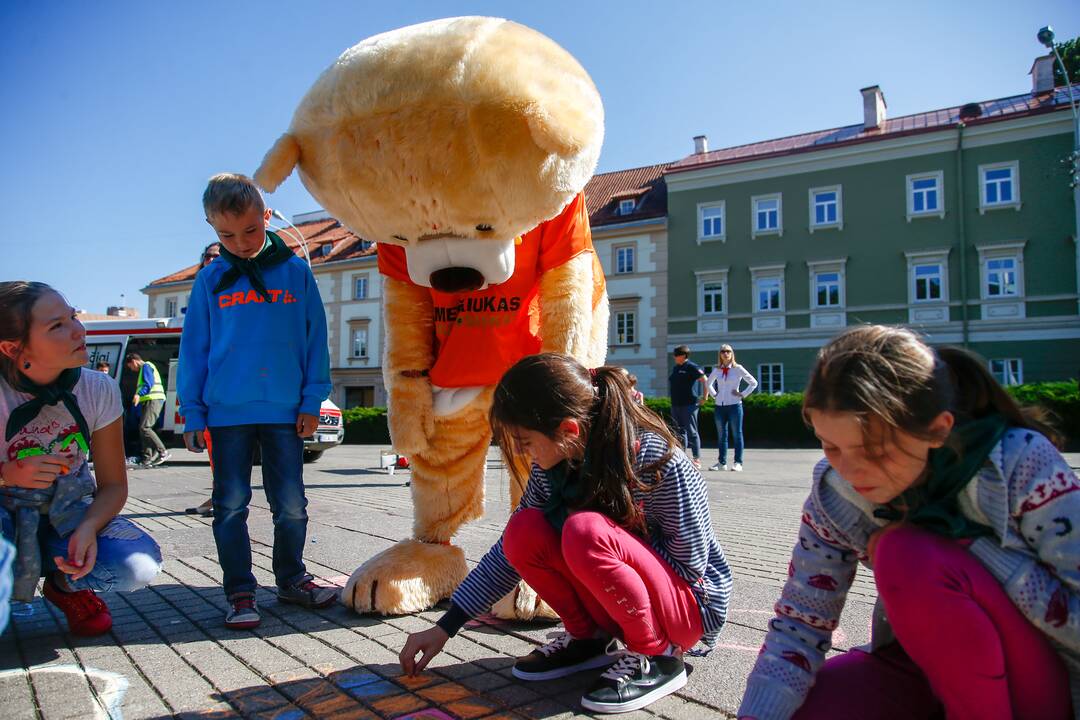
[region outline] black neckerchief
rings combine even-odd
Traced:
[[[295,255],[275,232],[266,231],[270,243],[253,258],[249,259],[241,258],[231,253],[222,245],[220,249],[221,257],[227,261],[229,268],[224,271],[213,290],[214,293],[219,293],[232,286],[242,275],[248,278],[253,289],[265,302],[269,299],[262,272],[264,268],[273,267],[284,262]]]
[[[586,471],[588,460],[587,456],[582,462],[572,464],[566,459],[546,472],[550,486],[550,495],[542,510],[547,520],[560,533],[571,509],[580,503],[583,490],[581,480]]]
[[[72,391],[81,376],[81,367],[63,370],[55,381],[46,385],[38,385],[21,374],[15,390],[32,395],[32,399],[16,407],[11,413],[6,424],[5,441],[10,442],[13,437],[34,420],[45,406],[52,406],[62,402],[75,421],[87,444],[91,442],[91,435],[86,421],[79,407],[77,399]]]
[[[889,505],[875,510],[874,516],[889,520],[904,520],[950,538],[969,538],[992,534],[992,529],[967,518],[960,512],[957,497],[985,463],[990,453],[1003,436],[1008,424],[1003,416],[995,414],[980,419],[966,422],[954,428],[946,445],[931,450],[928,459],[928,476],[925,483],[908,489]]]

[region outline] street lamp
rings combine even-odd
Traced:
[[[1074,242],[1078,245],[1077,274],[1078,292],[1080,292],[1080,112],[1078,112],[1074,89],[1063,60],[1054,42],[1055,36],[1053,29],[1049,25],[1040,29],[1037,34],[1037,40],[1043,45],[1050,50],[1060,66],[1066,84],[1069,88],[1070,107],[1072,112],[1074,124],[1074,148],[1069,158],[1071,174],[1071,185],[1074,196],[1075,226]]]

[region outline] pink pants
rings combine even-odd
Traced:
[[[898,642],[869,655],[856,650],[829,659],[821,669],[807,699],[795,716],[799,720],[946,718],[950,720],[1064,719],[1072,717],[1067,669],[1044,635],[1021,614],[999,583],[962,543],[905,525],[884,535],[877,546],[874,571],[876,585]]]
[[[689,585],[643,540],[626,531],[604,515],[594,512],[575,512],[566,520],[560,537],[539,509],[530,508],[514,513],[504,531],[503,546],[506,557],[522,577],[560,616],[568,633],[576,638],[589,638],[599,629],[622,639],[631,651],[655,656],[665,651],[670,643],[684,650],[693,647],[704,634],[699,606]]]

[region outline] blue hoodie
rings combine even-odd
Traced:
[[[326,320],[320,294],[312,272],[302,258],[294,257],[262,271],[269,298],[265,302],[252,288],[248,277],[240,276],[233,285],[217,294],[212,290],[229,266],[226,260],[217,259],[197,274],[191,293],[180,345],[178,392],[186,431],[200,431],[208,427],[254,424],[296,423],[298,412],[318,416],[322,401],[328,397],[331,388]]]

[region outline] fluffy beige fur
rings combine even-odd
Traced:
[[[307,189],[330,212],[362,237],[404,247],[406,254],[428,242],[491,240],[491,251],[559,214],[582,189],[594,170],[603,138],[603,113],[599,95],[584,69],[556,43],[529,28],[497,18],[465,17],[430,22],[371,37],[344,53],[317,81],[299,105],[288,132],[273,145],[254,178],[271,192],[297,167]],[[466,573],[464,554],[448,543],[460,525],[483,514],[483,475],[491,434],[487,419],[493,387],[479,388],[463,406],[437,413],[430,381],[410,371],[432,367],[435,357],[435,333],[429,288],[386,277],[384,288],[384,377],[389,396],[389,425],[395,449],[411,457],[415,536],[368,560],[351,576],[342,600],[359,611],[398,613],[422,610],[450,594]],[[540,277],[540,328],[543,350],[571,353],[589,366],[602,364],[606,351],[607,301],[594,298],[595,256],[586,252]],[[552,613],[524,584],[499,603],[498,614],[527,619]],[[510,491],[515,507],[524,488],[514,485]]]

